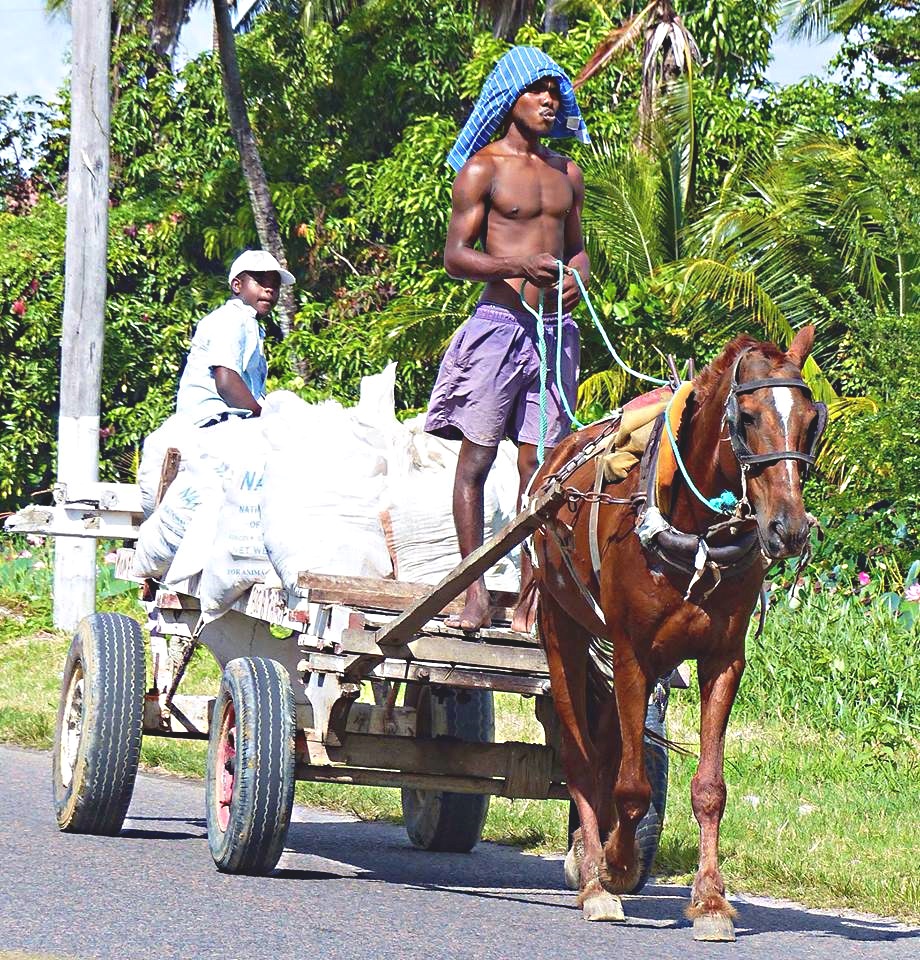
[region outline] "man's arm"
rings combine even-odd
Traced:
[[[261,415],[261,407],[254,397],[237,371],[224,366],[213,366],[213,372],[216,389],[222,400],[230,407],[250,410],[255,417]]]
[[[477,156],[464,165],[454,182],[452,194],[452,211],[444,252],[444,267],[452,278],[484,282],[522,277],[537,286],[548,287],[554,283],[558,275],[554,257],[549,253],[520,257],[496,257],[474,248],[481,236],[492,185],[492,164],[489,159]]]
[[[566,219],[564,237],[564,262],[572,270],[577,270],[586,288],[590,274],[590,261],[584,246],[582,223],[581,219],[585,192],[583,175],[579,167],[574,162],[568,161],[566,173],[574,191],[572,207]],[[569,311],[577,304],[581,295],[576,280],[571,274],[567,274],[563,283],[563,309]]]

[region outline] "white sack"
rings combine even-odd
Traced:
[[[144,440],[137,476],[137,482],[140,488],[142,505],[145,518],[150,516],[153,512],[160,481],[163,463],[167,450],[172,446],[188,457],[198,447],[200,430],[185,415],[173,414]],[[180,472],[185,466],[184,461],[180,466]]]
[[[261,513],[261,501],[268,445],[264,438],[263,425],[259,419],[238,420],[233,432],[235,466],[224,488],[223,501],[217,516],[214,538],[203,564],[199,593],[202,614],[205,621],[216,619],[230,608],[233,602],[255,583],[264,581],[271,568],[264,546]],[[205,534],[199,533],[202,542]]]
[[[381,518],[396,577],[399,581],[434,584],[444,578],[461,560],[452,511],[452,494],[460,443],[439,438],[424,432],[424,416],[403,424],[407,434],[402,470],[390,472]],[[515,514],[518,488],[517,449],[506,440],[499,447],[495,463],[487,478],[484,493],[484,536],[494,536]],[[486,584],[492,590],[515,592],[519,589],[519,548],[487,571]]]
[[[222,496],[222,477],[210,468],[200,469],[193,463],[179,473],[167,491],[162,501],[150,517],[141,525],[134,553],[134,575],[143,578],[151,577],[159,579],[167,571],[192,519],[206,501],[219,502]]]
[[[266,436],[271,449],[266,466],[262,496],[262,516],[266,551],[284,586],[294,591],[300,572],[376,577],[391,576],[391,565],[378,515],[387,467],[388,438],[385,431],[387,419],[378,409],[379,394],[360,409],[346,410],[333,400],[311,407],[289,392],[272,394],[263,411]],[[376,387],[386,394],[386,383],[377,382]],[[394,372],[389,370],[391,396]],[[395,423],[390,399],[389,419]]]

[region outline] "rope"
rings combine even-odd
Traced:
[[[594,323],[601,335],[611,355],[624,371],[639,379],[662,386],[671,383],[666,379],[661,379],[640,373],[627,365],[618,354],[612,344],[594,309],[580,274],[577,270],[570,270],[575,278],[582,297],[588,309]]]
[[[706,498],[698,489],[690,477],[679,451],[676,439],[671,426],[670,414],[676,393],[669,402],[664,412],[664,423],[668,438],[678,467],[689,489],[701,502],[715,512],[729,515],[733,514],[738,504],[738,500],[732,491],[724,490],[718,497]]]
[[[567,270],[574,276],[583,301],[611,356],[624,371],[638,379],[661,386],[672,384],[671,380],[656,378],[634,370],[617,353],[597,315],[580,274],[577,270],[567,268],[561,259],[556,259],[559,273],[557,287],[556,364],[555,375],[557,390],[564,409],[571,422],[578,428],[585,426],[576,417],[568,402],[561,380],[563,311],[562,291],[564,275]],[[544,316],[544,290],[539,288],[538,310],[534,310],[523,296],[526,280],[522,280],[519,292],[519,297],[523,306],[536,320],[538,347],[540,362],[540,433],[537,450],[538,463],[542,465],[545,458],[545,441],[548,430],[547,385],[548,368]],[[699,490],[691,479],[681,456],[670,422],[670,412],[674,399],[673,395],[664,413],[666,432],[673,451],[676,463],[689,489],[702,503],[715,512],[731,516],[735,512],[739,501],[733,492],[725,490],[717,497],[707,498]]]
[[[540,364],[539,395],[540,419],[540,429],[537,447],[537,463],[542,466],[545,459],[545,442],[548,431],[547,380],[548,367],[545,337],[544,312],[544,290],[539,287],[538,309],[534,310],[525,299],[524,294],[526,280],[522,280],[519,292],[519,297],[523,306],[536,320],[537,341]]]

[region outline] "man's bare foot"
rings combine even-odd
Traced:
[[[528,552],[523,549],[521,557],[521,587],[518,601],[514,610],[511,623],[511,630],[523,633],[531,633],[536,617],[537,595],[537,586]]]
[[[492,609],[491,600],[483,581],[477,581],[467,590],[465,606],[459,615],[453,615],[445,619],[446,626],[467,631],[473,631],[492,625]]]

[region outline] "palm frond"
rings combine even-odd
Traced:
[[[670,244],[661,234],[662,219],[660,215],[660,175],[649,161],[638,155],[616,158],[596,153],[585,163],[586,200],[584,215],[585,230],[593,247],[598,249],[612,272],[627,283],[650,275],[664,259]]]
[[[653,0],[644,9],[608,34],[598,45],[573,82],[573,86],[577,89],[585,82],[603,69],[607,64],[633,47],[641,36],[645,26],[645,21],[655,4]]]
[[[740,333],[739,325],[763,331],[766,338],[780,344],[788,344],[794,336],[794,330],[786,317],[764,288],[758,282],[755,272],[714,260],[694,259],[686,262],[673,264],[670,269],[682,286],[676,305],[678,309],[685,311],[711,303],[720,305],[729,315],[722,332],[728,337]],[[802,368],[803,376],[811,387],[815,398],[826,402],[836,398],[836,393],[814,359],[809,357]],[[697,328],[699,321],[691,319],[689,325],[691,331]]]
[[[781,14],[786,20],[786,35],[794,40],[822,41],[835,32],[846,33],[853,21],[859,19],[865,8],[869,7],[869,0],[787,0],[782,9]]]
[[[473,312],[480,290],[479,285],[454,283],[445,288],[441,287],[428,291],[410,292],[392,301],[378,317],[373,329],[372,351],[378,351],[384,356],[392,357],[397,346],[401,356],[418,360],[436,361],[444,351],[453,333]]]
[[[818,466],[827,477],[837,484],[839,489],[844,489],[858,468],[858,464],[853,464],[847,452],[848,447],[845,441],[847,430],[853,427],[851,421],[861,416],[878,412],[878,403],[867,397],[838,397],[827,403],[829,423],[818,454]]]
[[[587,377],[579,384],[577,406],[579,411],[599,408],[609,411],[619,406],[623,398],[628,380],[627,374],[618,366],[593,373]]]

